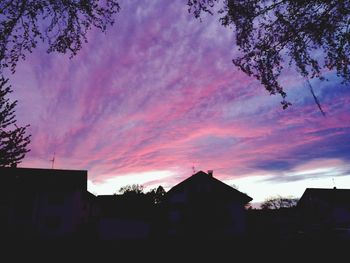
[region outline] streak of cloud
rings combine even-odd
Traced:
[[[312,82],[327,114],[326,118],[322,117],[303,83],[290,72],[283,77],[293,107],[285,111],[280,108],[280,97],[270,96],[256,81],[242,74],[232,64],[231,59],[234,55],[234,36],[231,30],[220,26],[217,17],[206,17],[201,24],[188,13],[185,3],[153,0],[149,1],[123,1],[121,12],[114,27],[105,35],[94,31],[89,34],[89,41],[75,58],[46,53],[40,48],[19,65],[16,75],[10,77],[15,90],[13,97],[19,100],[17,118],[22,122],[31,124],[30,131],[32,135],[31,151],[21,166],[49,168],[52,155],[56,151],[56,168],[77,169],[88,169],[90,184],[100,184],[119,177],[134,175],[135,183],[141,182],[137,174],[166,170],[171,176],[149,178],[154,182],[173,185],[191,174],[194,162],[197,170],[213,169],[218,179],[229,180],[246,176],[253,176],[257,172],[272,176],[268,181],[302,180],[307,178],[332,175],[311,173],[292,177],[275,174],[279,172],[290,173],[309,161],[317,168],[316,159],[346,161],[350,160],[350,116],[349,111],[350,91],[330,71],[328,83]],[[344,175],[350,171],[339,168],[339,174]]]

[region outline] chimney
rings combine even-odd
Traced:
[[[207,173],[211,178],[213,175],[213,170],[208,170]]]

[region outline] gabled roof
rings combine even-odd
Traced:
[[[222,198],[227,199],[235,200],[245,204],[253,200],[252,198],[215,178],[210,174],[208,174],[202,171],[200,171],[193,175],[176,185],[167,192],[165,196],[170,196],[175,193],[180,192],[186,189],[188,190],[190,194],[196,194],[195,192],[198,185],[203,185],[205,184],[210,185],[210,195],[214,196],[220,199]]]
[[[331,203],[346,203],[350,204],[350,189],[325,188],[307,188],[300,199],[298,203],[298,207],[310,201],[315,199],[326,202]]]
[[[0,189],[4,191],[10,191],[14,188],[19,189],[25,189],[29,190],[31,189],[35,191],[44,190],[50,191],[51,190],[56,190],[63,191],[67,189],[76,189],[87,190],[87,171],[83,170],[67,170],[49,169],[27,168],[20,168],[0,167],[0,176],[1,184]]]

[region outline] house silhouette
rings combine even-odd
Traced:
[[[6,236],[16,239],[53,239],[72,238],[82,231],[89,221],[91,209],[91,204],[94,196],[87,191],[87,171],[73,170],[42,169],[26,168],[6,168],[2,167],[0,170],[0,191],[1,195],[0,224],[2,236]]]
[[[25,240],[22,247],[44,251],[55,251],[49,254],[59,254],[64,249],[78,255],[95,250],[99,256],[104,253],[115,255],[116,248],[119,256],[123,254],[129,256],[136,251],[160,251],[165,255],[178,255],[179,260],[189,253],[196,256],[197,261],[207,259],[208,251],[217,262],[218,256],[225,260],[234,246],[235,254],[241,252],[246,258],[252,248],[260,255],[271,251],[272,246],[278,258],[291,251],[298,251],[297,256],[308,253],[312,256],[333,246],[346,250],[350,242],[350,189],[329,189],[307,188],[295,208],[272,210],[246,210],[245,206],[252,198],[215,178],[212,171],[205,172],[199,171],[173,187],[165,194],[160,203],[155,202],[148,194],[96,196],[87,191],[87,171],[47,169],[21,168],[0,168],[0,227],[1,241],[14,241],[1,243],[7,244],[7,248],[18,248],[19,240]],[[36,240],[44,241],[37,246]],[[145,254],[139,253],[140,259]],[[52,240],[60,242],[46,242]]]
[[[246,230],[245,213],[245,205],[252,200],[252,198],[217,179],[213,177],[212,171],[205,172],[200,171],[176,185],[167,192],[162,205],[164,226],[163,232],[165,236],[170,237],[205,238],[234,238],[243,236]]]
[[[301,229],[308,235],[316,237],[321,235],[329,237],[330,236],[340,239],[344,238],[350,240],[350,189],[338,189],[334,187],[329,189],[321,188],[307,188],[300,199],[297,206],[300,213],[301,221]]]

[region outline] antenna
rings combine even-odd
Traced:
[[[52,166],[51,169],[55,168],[54,167],[55,157],[55,153],[54,151],[53,158],[50,160],[48,161],[52,162]]]
[[[333,185],[333,189],[336,189],[335,182],[334,178],[332,178]]]
[[[195,170],[195,169],[194,162],[192,168],[193,173],[194,175],[196,171]]]

